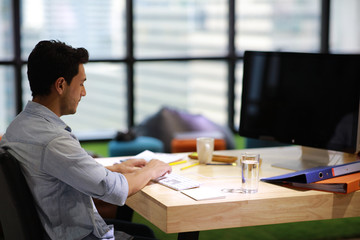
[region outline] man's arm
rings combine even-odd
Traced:
[[[139,159],[132,159],[122,163],[107,167],[109,170],[122,173],[126,178],[128,182],[129,188],[128,197],[140,190],[149,183],[149,181],[153,180],[167,173],[171,173],[171,167],[167,164],[161,161],[157,160],[151,160],[147,164],[145,160]]]

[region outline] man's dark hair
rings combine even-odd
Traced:
[[[84,48],[76,48],[59,41],[51,40],[49,41],[40,41],[31,52],[28,59],[28,68],[27,72],[31,90],[32,92],[32,96],[43,95],[49,95],[51,86],[60,76],[64,78],[69,86],[74,76],[78,75],[78,69],[80,64],[88,63],[89,57],[88,51]]]

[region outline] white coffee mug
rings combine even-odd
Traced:
[[[197,149],[198,159],[200,164],[204,164],[208,163],[212,161],[212,157],[214,149],[214,138],[205,137],[201,137],[196,139],[197,141]]]

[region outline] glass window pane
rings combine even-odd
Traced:
[[[84,65],[87,78],[85,84],[86,96],[81,99],[77,111],[74,115],[68,115],[61,117],[73,130],[80,140],[86,138],[91,138],[95,136],[99,138],[106,137],[113,137],[114,131],[127,129],[127,105],[126,98],[127,94],[125,66],[120,64],[100,63],[88,63]],[[23,89],[24,103],[31,99],[31,94],[29,85],[26,74],[26,67],[24,67],[23,76]]]
[[[31,92],[29,82],[27,76],[27,65],[23,65],[22,68],[22,98],[23,108],[25,107],[28,101],[32,100]]]
[[[352,53],[360,53],[360,30],[359,26],[360,18],[360,1],[356,0],[351,0],[343,1],[335,0],[331,2],[331,18],[330,25],[331,23],[330,34],[330,48],[331,52]]]
[[[218,62],[192,61],[190,62],[162,62],[138,63],[135,68],[135,100],[135,122],[139,123],[146,118],[156,113],[164,106],[185,110],[194,114],[201,114],[217,123],[225,126],[227,123],[227,70],[225,62]]]
[[[78,0],[74,1],[66,0],[54,0],[50,1],[44,0],[23,0],[22,9],[22,24],[21,28],[22,32],[22,55],[25,60],[38,41],[45,39],[54,39],[62,41],[75,47],[85,47],[90,53],[90,59],[116,58],[123,57],[125,53],[124,36],[124,15],[125,1],[103,0]]]
[[[219,0],[199,0],[195,1],[191,0],[179,1],[149,0],[136,0],[134,3],[134,25],[135,57],[141,57],[186,56],[199,55],[203,56],[208,55],[225,55],[227,48],[227,18],[228,14],[227,7],[227,1]]]
[[[0,61],[3,60],[9,60],[13,59],[14,55],[13,50],[13,34],[12,13],[12,1],[10,0],[1,0],[0,3]]]
[[[236,31],[236,45],[238,51],[251,50],[257,50],[307,51],[318,52],[320,47],[320,29],[321,9],[320,0],[270,0],[266,1],[262,0],[238,0],[236,3],[236,14],[237,20]]]
[[[236,131],[238,131],[240,123],[240,116],[241,104],[242,90],[243,70],[243,61],[238,61],[236,66],[235,73],[236,82],[235,83],[235,91],[234,118],[234,127]]]
[[[0,110],[1,108],[0,115],[0,135],[2,135],[5,131],[7,127],[10,123],[15,117],[16,113],[15,114],[16,109],[15,96],[14,71],[13,67],[5,66],[0,66]]]

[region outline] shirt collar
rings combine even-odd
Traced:
[[[70,132],[71,132],[71,128],[63,121],[53,112],[49,109],[43,105],[29,100],[24,110],[26,112],[37,115],[42,117],[49,122],[59,125],[66,130]]]

